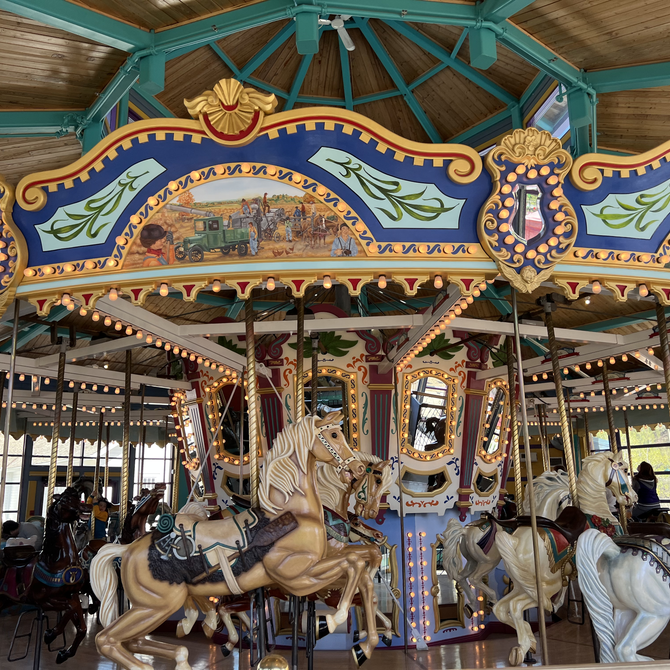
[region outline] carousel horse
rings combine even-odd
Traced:
[[[288,592],[302,597],[326,587],[341,576],[347,575],[347,584],[337,610],[326,622],[331,631],[347,620],[351,601],[357,588],[362,592],[367,621],[374,621],[374,591],[370,571],[379,567],[381,560],[380,548],[366,545],[346,547],[335,556],[326,556],[327,535],[323,524],[322,509],[316,486],[317,461],[334,464],[341,470],[348,468],[356,478],[364,475],[365,465],[357,460],[345,440],[340,425],[342,413],[332,413],[322,420],[309,416],[287,427],[278,434],[262,468],[259,490],[260,507],[222,520],[201,522],[188,515],[162,518],[155,531],[129,545],[109,545],[102,548],[92,562],[92,585],[101,602],[101,620],[105,628],[95,637],[98,652],[128,670],[150,670],[151,666],[139,660],[134,653],[155,655],[176,661],[176,670],[190,670],[187,648],[152,640],[146,637],[183,605],[188,596],[223,596],[243,593],[275,583]],[[125,593],[132,608],[116,619],[116,595],[117,577],[113,565],[116,557],[122,557],[121,575]],[[359,647],[362,654],[367,659],[377,642],[374,626],[370,638]]]
[[[443,568],[450,578],[457,582],[468,601],[471,612],[478,610],[477,590],[483,591],[491,605],[498,599],[495,591],[483,579],[499,564],[501,557],[494,540],[496,536],[497,528],[495,523],[483,518],[463,526],[453,517],[448,523],[444,535],[437,535],[443,545]],[[547,471],[534,480],[535,493],[537,502],[537,515],[555,520],[564,507],[570,504],[567,473]],[[523,514],[529,514],[527,490],[523,503]],[[462,557],[467,561],[463,567]]]
[[[317,471],[317,486],[323,507],[328,537],[328,551],[337,550],[341,542],[362,540],[367,543],[383,544],[386,538],[383,534],[361,522],[359,518],[372,519],[378,515],[381,498],[390,485],[392,477],[391,462],[382,460],[370,454],[356,453],[357,458],[366,465],[365,475],[353,480],[348,472],[338,472],[334,465],[322,464]],[[184,606],[186,616],[177,625],[177,636],[181,637],[188,634],[197,620],[198,614],[197,605],[206,615],[202,625],[206,636],[211,637],[218,628],[220,618],[228,634],[228,640],[220,647],[224,656],[228,656],[239,640],[237,630],[230,615],[235,614],[249,630],[249,620],[247,615],[250,605],[249,596],[240,597],[208,598],[190,598]],[[386,644],[390,643],[392,632],[392,623],[377,609],[377,614],[386,629],[382,639]],[[337,605],[336,599],[341,593],[333,587],[323,596],[332,604]],[[274,588],[269,594],[286,600],[286,594]],[[355,500],[353,515],[347,511],[352,494]],[[328,630],[322,618],[320,627],[323,638]],[[361,639],[366,635],[358,634]]]
[[[626,460],[622,452],[615,454],[608,451],[593,454],[585,458],[577,482],[579,509],[568,506],[556,520],[538,519],[539,548],[545,546],[545,551],[540,550],[539,558],[544,598],[541,609],[552,612],[552,599],[561,593],[573,569],[572,562],[577,538],[587,528],[594,528],[609,535],[621,534],[621,527],[609,509],[606,492],[608,488],[622,508],[636,503],[636,495],[631,488]],[[513,589],[493,606],[493,612],[500,621],[516,629],[519,644],[511,650],[509,658],[510,665],[519,665],[529,650],[535,650],[536,642],[529,623],[523,620],[524,611],[538,606],[532,540],[532,530],[529,526],[529,517],[519,517],[506,532],[498,532],[495,541],[508,575],[514,584]]]
[[[70,646],[58,652],[56,662],[61,663],[74,656],[87,631],[86,621],[80,604],[79,594],[85,579],[85,571],[81,566],[72,527],[83,512],[90,511],[90,506],[82,504],[80,490],[69,486],[49,507],[45,527],[45,535],[41,552],[36,556],[13,556],[12,547],[5,547],[4,565],[0,569],[0,611],[13,604],[32,605],[46,611],[61,612],[61,617],[54,628],[47,630],[44,635],[44,641],[49,644],[62,634],[70,620],[76,628],[76,636]],[[26,548],[16,546],[17,550]]]

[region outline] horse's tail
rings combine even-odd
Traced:
[[[99,618],[104,628],[118,618],[117,579],[116,569],[113,563],[114,559],[121,556],[133,545],[123,545],[110,543],[100,549],[91,562],[90,573],[91,586],[96,596],[101,602],[99,613]]]
[[[603,555],[607,558],[613,558],[619,555],[620,551],[616,545],[606,534],[593,529],[588,529],[581,534],[577,542],[576,561],[580,588],[584,596],[594,627],[600,642],[600,663],[617,663],[614,650],[615,644],[613,607],[609,596],[600,579],[597,566],[598,561]]]
[[[460,543],[465,534],[465,529],[456,519],[452,518],[448,523],[445,531],[443,535],[443,568],[447,573],[450,579],[456,580],[462,568],[462,559],[460,549]]]

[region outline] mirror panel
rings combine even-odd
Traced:
[[[464,602],[462,591],[455,581],[450,579],[443,567],[443,542],[437,537],[436,542],[431,544],[432,554],[432,585],[431,594],[433,598],[433,606],[435,621],[434,633],[436,633],[445,628],[454,627],[465,627]]]
[[[406,466],[404,466],[401,473],[401,481],[403,492],[414,498],[421,497],[433,497],[445,491],[451,485],[451,479],[448,471],[446,467],[433,472],[422,472],[414,471]],[[413,500],[407,503],[410,506],[415,504],[421,506],[421,502]]]
[[[387,541],[380,548],[382,555],[382,560],[380,568],[374,580],[374,587],[377,598],[379,611],[390,621],[394,635],[399,637],[399,629],[400,611],[383,582],[389,586],[396,599],[401,599],[401,593],[398,588],[399,574],[397,560],[397,545],[389,545]],[[356,610],[356,620],[361,629],[365,629],[365,620],[363,608],[357,605]],[[384,632],[384,626],[378,621],[377,629],[380,634]]]
[[[513,234],[527,244],[543,234],[545,225],[540,206],[542,194],[537,184],[518,184],[514,188],[510,197],[505,200],[504,204],[512,206],[511,226]],[[513,203],[508,202],[513,199]]]
[[[508,441],[509,410],[508,391],[502,380],[494,380],[487,383],[486,394],[482,407],[482,417],[480,426],[478,455],[487,462],[491,463],[502,459],[506,450],[505,447]]]

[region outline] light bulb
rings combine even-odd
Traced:
[[[117,300],[118,296],[118,292],[116,288],[112,288],[109,292],[109,299],[113,301]]]
[[[275,288],[275,282],[274,277],[269,277],[266,284],[266,287],[268,291],[273,291]]]
[[[648,296],[649,292],[648,288],[645,284],[641,284],[638,288],[639,296],[644,297]]]
[[[214,280],[212,284],[212,290],[215,292],[219,292],[221,289],[221,282],[218,280]]]
[[[168,283],[161,283],[159,290],[159,294],[164,297],[168,295],[169,293],[169,288],[167,284]]]
[[[332,286],[332,280],[330,276],[328,275],[324,275],[323,282],[323,287],[326,289],[330,289]]]
[[[119,331],[121,330],[123,326],[121,322],[119,321],[118,320],[115,324],[115,330]]]
[[[380,275],[378,279],[378,288],[381,289],[385,289],[387,286],[387,280],[386,275]]]
[[[592,290],[594,294],[598,294],[602,291],[602,287],[599,281],[594,281],[592,284]]]
[[[436,275],[434,279],[434,287],[437,289],[441,289],[444,285],[442,276],[440,275]]]

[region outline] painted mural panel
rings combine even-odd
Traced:
[[[353,257],[365,254],[349,225],[330,208],[312,194],[292,185],[258,177],[240,177],[212,181],[184,191],[152,216],[135,238],[124,263],[124,268],[153,267],[177,264],[231,262],[255,257],[265,259],[296,257]]]

